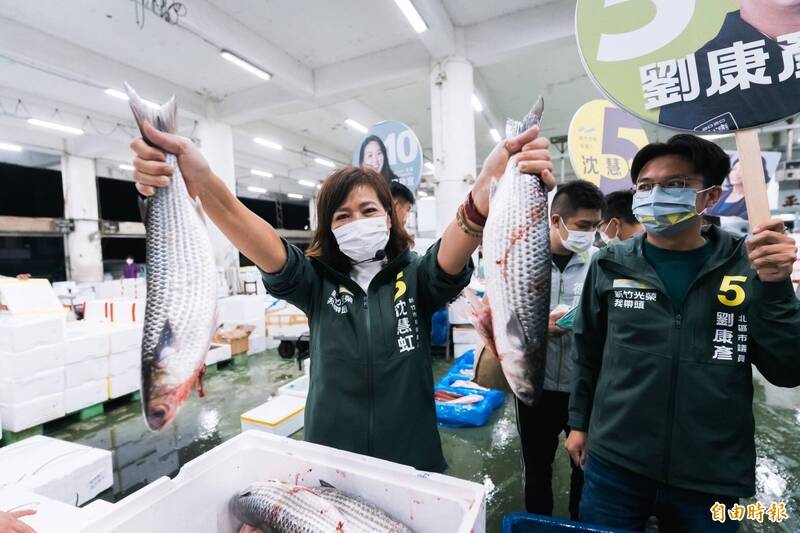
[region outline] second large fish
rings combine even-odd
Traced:
[[[483,329],[499,360],[510,388],[523,403],[531,405],[538,399],[543,385],[547,346],[547,331],[549,311],[551,267],[547,191],[539,176],[522,174],[512,159],[492,194],[490,212],[484,229],[483,250],[487,292],[491,314],[491,327]],[[540,97],[529,113],[521,122],[508,120],[506,134],[509,139],[540,123],[543,111],[543,101]]]
[[[190,197],[175,156],[166,153],[166,161],[174,170],[169,186],[161,188],[147,201],[145,217],[146,237],[147,292],[142,347],[142,369],[141,396],[146,424],[152,430],[160,430],[172,421],[193,388],[197,385],[199,394],[203,394],[201,381],[207,352],[216,327],[217,275],[213,252],[202,209],[198,200]],[[150,122],[157,130],[176,134],[177,128],[175,97],[159,109],[153,110],[142,101],[131,87],[126,84],[132,111],[141,130],[144,121]]]

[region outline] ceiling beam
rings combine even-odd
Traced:
[[[456,31],[448,13],[441,0],[416,0],[415,6],[429,28],[418,36],[427,49],[431,57],[435,61],[457,54],[456,39]]]

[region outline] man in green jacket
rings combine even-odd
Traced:
[[[755,459],[752,364],[774,385],[789,387],[800,386],[800,303],[794,298],[790,278],[797,247],[779,219],[757,226],[747,241],[713,227],[703,228],[700,214],[719,199],[719,186],[729,171],[729,157],[715,144],[691,135],[676,135],[667,142],[648,145],[636,155],[630,169],[635,186],[633,209],[647,233],[598,253],[589,270],[574,331],[575,351],[567,449],[575,462],[585,467],[585,481],[580,510],[582,521],[631,530],[642,530],[649,516],[657,515],[661,531],[735,531],[740,523],[723,512],[755,492]]]

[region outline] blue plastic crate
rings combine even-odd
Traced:
[[[503,517],[501,533],[577,533],[581,532],[598,533],[631,533],[625,530],[615,529],[546,516],[524,513],[512,513]]]

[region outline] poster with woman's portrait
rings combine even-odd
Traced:
[[[737,151],[726,151],[731,159],[731,172],[722,185],[722,193],[720,199],[706,214],[710,216],[723,217],[736,217],[747,220],[748,216],[745,201],[739,157]],[[767,184],[774,181],[781,156],[781,152],[761,152],[761,159],[765,177]]]
[[[374,125],[370,130],[354,152],[352,163],[357,166],[367,166],[382,174],[389,183],[396,181],[407,187],[413,194],[417,190],[422,174],[423,158],[422,149],[417,137],[411,129],[403,123],[395,121],[384,121]]]

